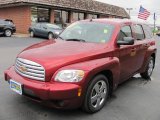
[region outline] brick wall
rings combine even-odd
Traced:
[[[50,18],[50,22],[53,23],[54,23],[54,9],[51,9]]]
[[[19,6],[21,7],[17,7],[1,8],[0,11],[0,18],[3,19],[11,19],[13,20],[15,24],[17,29],[17,33],[28,33],[28,29],[31,24],[31,14],[30,7],[28,6]]]

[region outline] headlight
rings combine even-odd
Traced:
[[[59,35],[61,33],[58,31],[56,31],[55,34]]]
[[[56,74],[55,81],[64,82],[78,82],[82,80],[84,76],[84,71],[80,70],[64,70],[60,71],[57,75]]]

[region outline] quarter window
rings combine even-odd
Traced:
[[[149,39],[153,37],[153,35],[151,29],[148,25],[143,25],[144,31],[146,38],[147,39]]]
[[[141,25],[136,25],[134,26],[136,38],[137,40],[141,40],[145,38],[145,36]]]
[[[124,37],[132,37],[132,33],[131,28],[130,26],[123,26],[120,31],[118,38],[118,40],[123,40]]]

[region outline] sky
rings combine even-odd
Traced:
[[[156,14],[156,25],[160,25],[160,0],[95,0],[98,1],[114,5],[122,7],[126,9],[127,8],[133,8],[133,10],[131,12],[131,19],[140,21],[145,22],[149,22],[147,23],[153,24],[154,22],[153,17],[154,11]],[[151,14],[149,18],[148,17],[147,21],[142,20],[137,18],[139,11],[140,5],[141,5],[150,12],[151,12]],[[128,12],[127,9],[126,11]]]

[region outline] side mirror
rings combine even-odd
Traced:
[[[117,43],[118,46],[123,45],[133,45],[134,43],[134,38],[130,37],[124,37],[123,40],[118,40]]]
[[[47,27],[43,27],[43,29],[47,29]]]

